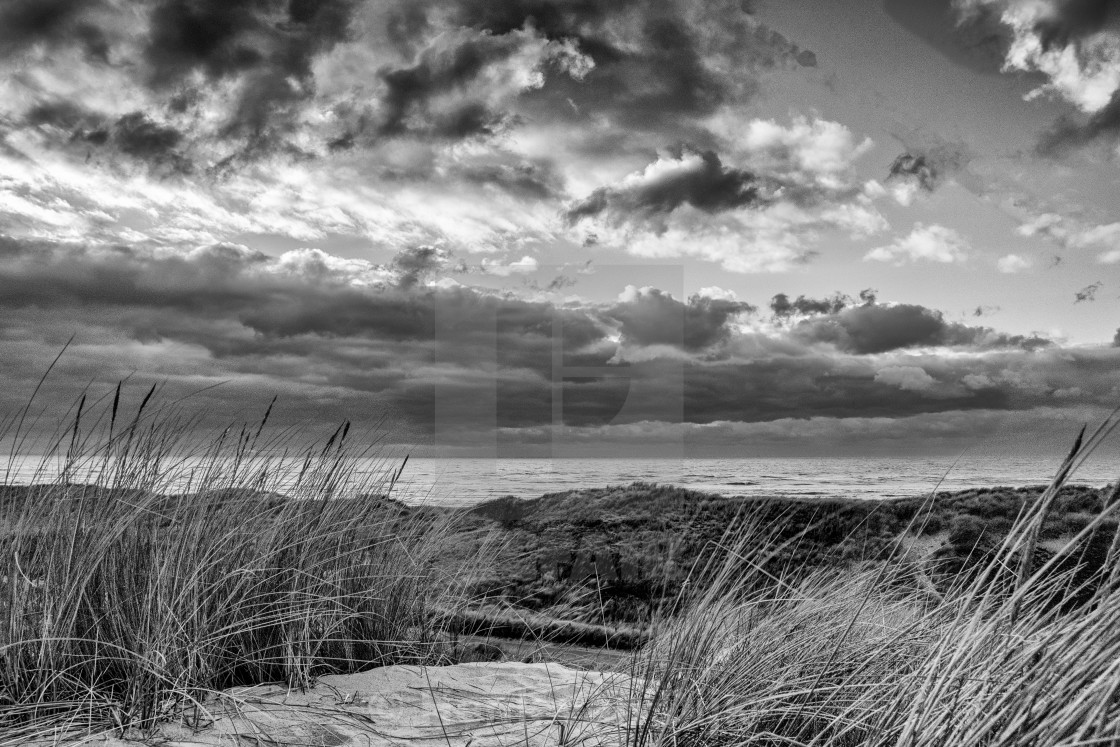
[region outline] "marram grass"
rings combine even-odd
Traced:
[[[1083,444],[1080,436],[1052,483],[1022,515],[982,567],[941,594],[927,578],[923,567],[900,551],[896,559],[867,567],[757,583],[766,557],[776,550],[765,529],[747,519],[729,532],[719,560],[698,575],[707,579],[690,601],[686,613],[670,621],[651,646],[635,657],[628,694],[633,715],[619,742],[638,747],[694,745],[905,745],[909,747],[1042,747],[1120,744],[1120,541],[1116,532],[1120,485],[1112,487],[1101,514],[1056,554],[1039,558],[1036,548],[1039,531],[1056,494],[1075,469],[1110,434],[1117,422],[1111,418]],[[1102,534],[1112,539],[1105,557],[1091,561],[1084,549]]]
[[[442,663],[446,652],[432,608],[453,609],[461,605],[468,558],[458,567],[446,552],[451,523],[426,512],[407,512],[383,495],[392,489],[393,469],[358,472],[371,453],[352,448],[346,424],[318,444],[299,444],[291,432],[270,439],[264,422],[227,429],[200,443],[194,437],[194,421],[156,410],[149,396],[134,416],[122,417],[119,392],[96,418],[79,406],[68,431],[54,437],[38,474],[52,477],[32,487],[3,484],[0,496],[0,744],[19,744],[31,737],[150,727],[167,716],[195,712],[218,691],[236,685],[278,681],[302,688],[318,674],[400,663]],[[17,417],[1,435],[25,448]],[[14,446],[9,461],[9,483],[21,456]]]

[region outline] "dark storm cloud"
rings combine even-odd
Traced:
[[[263,67],[277,75],[291,75],[302,78],[308,74],[312,55],[344,39],[357,0],[163,0],[153,10],[150,17],[151,29],[146,51],[152,82],[158,85],[175,85],[193,71],[200,70],[215,80]]]
[[[398,284],[404,288],[412,288],[430,276],[447,262],[447,254],[434,246],[421,246],[403,250],[394,257],[392,265],[399,273]]]
[[[757,205],[760,201],[758,176],[748,171],[724,165],[717,154],[711,151],[699,152],[685,151],[674,160],[663,159],[636,178],[629,179],[619,186],[601,187],[566,211],[565,218],[570,225],[584,218],[604,216],[616,224],[636,219],[655,222],[685,204],[710,213]]]
[[[758,21],[742,0],[623,0],[607,3],[584,0],[514,0],[510,2],[395,0],[159,0],[130,4],[67,0],[11,0],[0,12],[0,53],[40,42],[62,47],[78,45],[145,90],[151,105],[141,113],[164,128],[176,121],[188,140],[175,152],[199,168],[220,176],[271,155],[297,159],[355,148],[383,148],[393,138],[435,143],[493,136],[535,122],[571,123],[587,134],[564,145],[589,154],[618,153],[619,132],[645,133],[625,146],[645,151],[684,141],[709,149],[716,143],[703,120],[727,103],[742,104],[755,93],[759,73],[775,67],[815,66],[816,56]],[[558,183],[545,172],[479,164],[464,172],[465,178],[534,199],[557,196]],[[103,138],[118,113],[99,115],[108,124],[71,132]],[[329,87],[316,80],[316,60],[332,71]],[[215,86],[233,89],[231,97],[214,97]],[[359,43],[330,58],[345,40]],[[353,61],[375,67],[358,73]],[[43,89],[41,105],[54,93]],[[366,58],[357,49],[376,50]]]
[[[311,335],[325,339],[362,338],[395,341],[419,341],[430,347],[436,333],[435,313],[456,321],[464,336],[492,333],[497,319],[512,341],[506,345],[510,365],[551,366],[551,353],[523,360],[522,348],[537,346],[549,350],[546,336],[552,333],[552,307],[546,304],[478,293],[464,288],[421,288],[421,280],[445,262],[444,254],[428,246],[399,253],[390,271],[358,282],[351,269],[334,269],[325,255],[304,252],[283,262],[243,247],[216,245],[185,254],[123,247],[89,248],[0,238],[0,309],[127,309],[158,318],[170,327],[147,330],[152,338],[188,335],[197,321],[235,323],[255,337],[238,348],[214,347],[223,355],[250,355],[262,342]],[[582,310],[560,312],[566,340],[579,348],[601,340],[607,329]],[[190,337],[192,342],[210,347],[203,337]],[[452,348],[463,341],[457,338],[442,341]]]
[[[873,354],[918,347],[974,347],[978,348],[1015,347],[1029,350],[1050,345],[1049,341],[1039,337],[1007,336],[984,327],[972,327],[958,323],[947,322],[941,312],[912,304],[883,305],[866,303],[859,306],[850,306],[838,311],[826,311],[796,324],[791,330],[792,337],[808,343],[829,343],[841,351],[858,355]]]
[[[695,351],[710,347],[729,338],[732,332],[727,323],[738,315],[755,311],[755,307],[743,302],[697,296],[691,296],[685,304],[669,294],[651,287],[627,293],[622,301],[607,310],[604,315],[619,323],[624,341],[640,345],[671,345]]]
[[[437,136],[458,139],[477,134],[490,134],[496,131],[506,116],[505,112],[489,110],[484,101],[466,100],[447,111],[432,112],[429,102],[434,97],[457,89],[479,77],[492,63],[509,59],[523,48],[525,38],[518,34],[478,34],[469,36],[445,35],[423,51],[414,65],[380,71],[380,76],[387,89],[382,101],[385,111],[379,130],[380,135],[395,135],[410,131],[426,131]]]
[[[100,114],[66,101],[50,101],[35,105],[24,115],[24,123],[33,127],[61,131],[61,140],[69,144],[78,145],[88,153],[90,147],[97,148],[107,146],[116,152],[158,170],[164,169],[177,173],[189,173],[193,170],[190,160],[180,152],[186,136],[175,127],[157,122],[143,112],[133,112],[112,120]]]
[[[71,134],[72,137],[84,139],[89,132],[104,132],[108,121],[105,117],[71,102],[54,100],[37,104],[28,110],[24,118],[25,123],[34,127],[44,126],[57,128]]]
[[[653,0],[633,0],[617,3],[539,1],[500,3],[471,0],[460,4],[458,20],[466,26],[477,27],[496,34],[506,34],[529,23],[550,39],[572,39],[595,63],[595,69],[579,84],[559,82],[557,96],[547,96],[550,106],[570,100],[574,106],[565,114],[573,118],[578,110],[610,111],[620,125],[645,129],[671,115],[710,112],[725,98],[726,88],[718,78],[705,69],[700,57],[699,44],[681,15],[678,3]],[[558,113],[564,113],[564,106],[554,106]]]
[[[519,0],[497,3],[484,0],[459,0],[450,15],[455,23],[501,36],[529,26],[552,41],[570,40],[594,62],[594,68],[581,80],[554,75],[542,89],[528,92],[523,98],[526,112],[569,121],[582,121],[593,111],[614,126],[640,131],[658,130],[671,123],[681,127],[689,118],[709,114],[728,99],[750,97],[756,89],[755,73],[776,67],[815,66],[816,56],[760,23],[751,14],[751,8],[740,0],[713,0],[704,4],[679,0],[623,0],[608,3],[591,0]],[[416,34],[427,27],[412,14],[410,22],[401,26]],[[725,61],[720,71],[705,62],[709,55]],[[592,149],[606,145],[592,140],[586,146]]]
[[[249,74],[251,79],[227,124],[227,131],[260,136],[271,124],[280,124],[289,105],[312,97],[311,62],[315,55],[348,38],[349,26],[358,0],[162,0],[150,14],[151,29],[146,48],[149,82],[158,89],[174,89],[196,70],[213,80]]]
[[[844,370],[828,357],[810,357],[782,358],[758,361],[746,366],[733,364],[692,368],[686,374],[685,415],[688,422],[707,423],[722,421],[762,422],[784,418],[833,417],[901,417],[920,413],[980,409],[1005,409],[1011,404],[1006,391],[998,388],[983,392],[971,392],[962,388],[937,397],[931,397],[922,392],[908,391],[876,381],[874,369]]]
[[[139,111],[121,117],[113,126],[113,140],[121,152],[134,158],[156,165],[168,164],[176,171],[187,173],[191,170],[190,162],[175,150],[184,140],[183,134],[175,128],[157,123]]]
[[[104,4],[99,0],[7,0],[0,8],[0,55],[9,54],[38,43],[52,43],[78,41],[89,58],[103,62],[107,61],[108,43],[101,29],[87,20],[88,13]]]
[[[390,268],[354,263],[307,250],[275,258],[242,247],[217,245],[184,254],[170,250],[64,245],[2,239],[0,249],[0,354],[14,361],[9,390],[25,393],[67,337],[77,332],[80,357],[58,370],[74,396],[93,378],[100,381],[128,375],[131,351],[157,361],[176,395],[225,378],[253,382],[206,395],[208,406],[223,417],[244,407],[246,394],[281,394],[292,417],[317,422],[351,417],[385,406],[408,432],[430,439],[436,415],[478,440],[469,404],[492,402],[498,428],[536,428],[552,423],[551,398],[561,385],[553,368],[558,343],[566,366],[583,366],[581,377],[563,381],[565,423],[592,427],[641,421],[705,423],[815,417],[886,417],[980,409],[1020,409],[1106,400],[1118,349],[1066,350],[945,321],[939,313],[916,305],[882,306],[868,302],[834,311],[834,301],[802,297],[786,302],[807,317],[794,325],[765,333],[748,325],[750,304],[699,297],[679,301],[658,289],[628,289],[614,305],[560,305],[459,286],[433,286],[417,278],[439,266],[438,254],[421,247],[401,255]],[[435,408],[436,394],[466,409]],[[612,367],[626,374],[621,378],[594,375]],[[4,392],[0,404],[11,404],[15,395]]]
[[[1062,0],[1052,4],[1049,12],[1039,17],[1035,26],[1044,48],[1063,47],[1107,28],[1117,28],[1120,24],[1120,6],[1113,0]]]
[[[781,318],[787,318],[794,315],[834,314],[838,313],[852,303],[851,298],[843,294],[837,293],[831,297],[822,299],[814,299],[801,295],[791,301],[787,294],[780,293],[771,298],[770,309],[775,316]],[[864,298],[863,292],[860,299]]]

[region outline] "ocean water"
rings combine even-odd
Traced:
[[[406,502],[467,505],[502,496],[533,498],[552,492],[630,484],[636,482],[668,484],[731,496],[847,497],[869,499],[924,496],[933,491],[953,491],[982,487],[1040,485],[1050,481],[1060,462],[1060,457],[970,457],[957,458],[864,458],[860,457],[798,458],[638,459],[521,459],[409,458],[391,490],[392,496]],[[1076,472],[1070,482],[1100,487],[1115,481],[1120,473],[1120,461],[1098,453]],[[374,492],[385,492],[390,484],[389,476],[401,468],[401,460],[382,459],[358,462],[356,475]],[[169,470],[164,483],[169,489],[187,491],[197,489],[196,475],[207,472],[205,460],[186,457]],[[7,473],[8,483],[47,482],[58,475],[51,462],[26,458]],[[99,464],[93,464],[87,473],[69,476],[75,482],[98,482]],[[301,460],[294,460],[278,473],[295,477],[300,472]]]
[[[1022,486],[1048,483],[1061,459],[972,457],[956,461],[951,458],[834,458],[635,459],[410,459],[392,494],[405,501],[428,501],[443,504],[468,504],[506,495],[528,498],[571,489],[648,482],[666,484],[734,496],[854,497],[868,499],[921,496],[933,491],[954,491],[977,487]],[[1070,481],[1099,487],[1114,482],[1120,472],[1120,460],[1092,459]]]

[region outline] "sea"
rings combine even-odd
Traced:
[[[465,506],[504,496],[528,498],[575,489],[630,485],[637,482],[676,486],[728,496],[883,499],[924,496],[936,492],[976,488],[1033,486],[1049,483],[1062,460],[1058,457],[965,456],[961,457],[893,457],[653,458],[424,458],[360,460],[354,465],[357,482],[366,484],[368,492],[386,493],[407,503]],[[1120,461],[1097,453],[1078,469],[1069,482],[1103,488],[1120,477]],[[42,483],[58,477],[48,460],[26,459],[10,468],[5,479],[10,484]],[[193,471],[188,458],[173,473],[182,474],[205,471],[201,465]],[[74,482],[96,482],[91,473],[71,476]],[[297,459],[286,471],[296,476],[301,466]],[[192,491],[189,482],[171,485],[176,490]]]
[[[572,489],[627,485],[636,482],[666,484],[730,496],[769,496],[878,499],[923,496],[935,492],[999,486],[1016,487],[1046,484],[1053,478],[1061,458],[953,457],[942,458],[788,457],[783,458],[597,459],[409,459],[393,489],[394,496],[407,502],[429,502],[447,505],[470,504],[509,495],[525,499]],[[1115,481],[1120,473],[1120,460],[1090,459],[1069,482],[1102,487]]]

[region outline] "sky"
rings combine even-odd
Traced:
[[[1120,399],[1120,4],[1104,0],[0,0],[0,417],[18,413],[64,346],[37,398],[35,427],[49,433],[83,393],[104,399],[123,380],[125,401],[137,404],[149,387],[207,427],[260,418],[274,396],[276,426],[326,435],[346,419],[425,456],[780,456],[1062,452],[1082,422],[1102,419]]]

